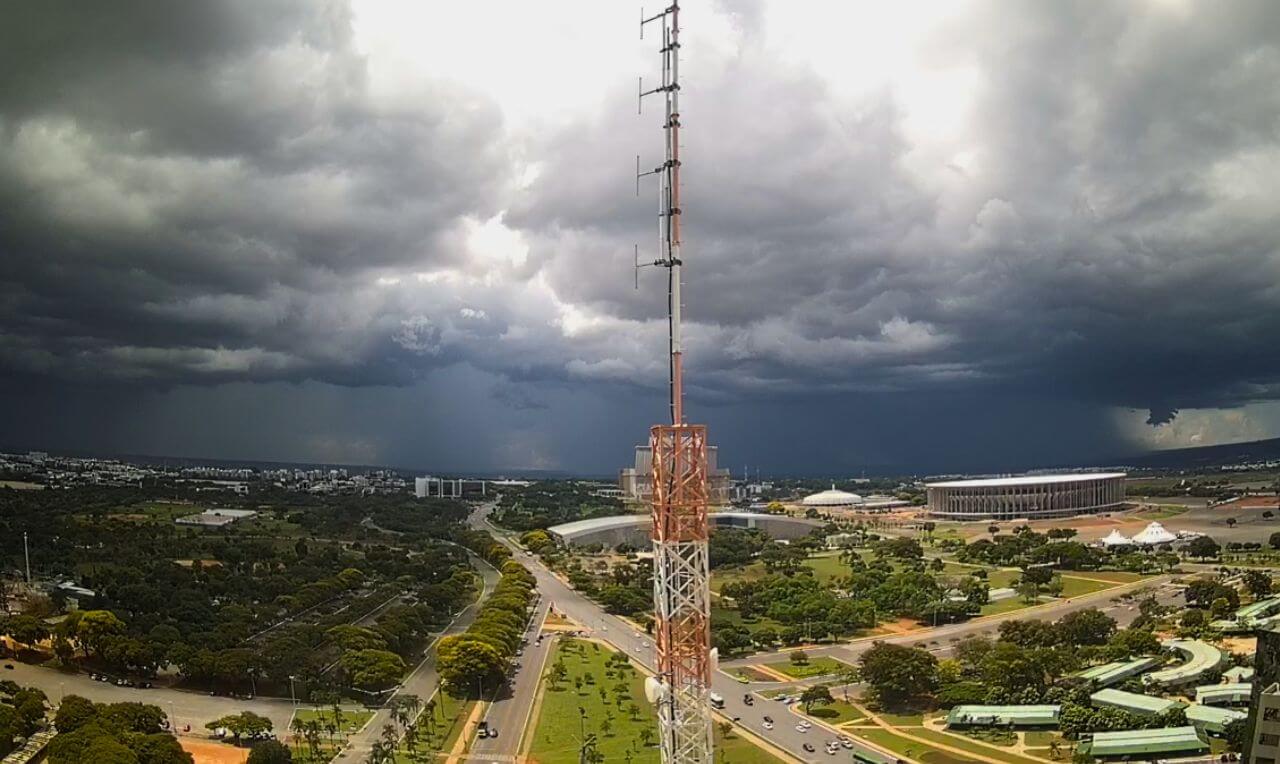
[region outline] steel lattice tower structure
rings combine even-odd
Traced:
[[[652,460],[652,522],[653,526],[656,680],[651,686],[650,699],[657,703],[661,757],[664,764],[712,764],[711,712],[709,698],[711,674],[708,549],[707,427],[684,422],[682,350],[680,158],[679,5],[675,1],[662,12],[646,19],[641,11],[641,37],[646,23],[659,22],[662,29],[662,84],[646,93],[641,80],[638,96],[662,94],[665,104],[665,162],[650,172],[640,173],[637,158],[637,177],[655,174],[659,182],[659,258],[649,265],[666,268],[668,287],[670,425],[652,426],[650,436]]]

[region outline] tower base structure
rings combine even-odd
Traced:
[[[658,425],[651,428],[655,631],[661,759],[664,764],[711,764],[713,754],[710,701],[711,672],[708,545],[707,434],[705,425]]]

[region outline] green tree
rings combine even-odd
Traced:
[[[380,690],[395,684],[406,670],[404,660],[394,653],[386,650],[366,649],[345,652],[340,659],[340,664],[352,686],[367,690]],[[440,675],[445,676],[442,669]]]
[[[804,706],[805,713],[809,715],[812,705],[826,705],[835,701],[831,694],[829,688],[826,684],[817,684],[805,688],[802,692],[800,697],[800,701]]]
[[[246,764],[291,764],[293,759],[291,750],[281,742],[274,740],[257,742],[251,749]]]
[[[881,703],[888,707],[900,706],[933,692],[937,686],[937,658],[925,650],[880,642],[876,642],[859,660],[860,673]]]
[[[60,734],[70,733],[75,731],[97,717],[97,709],[94,703],[78,695],[67,695],[62,701],[55,717],[55,724]]]
[[[1190,556],[1202,559],[1211,558],[1216,558],[1220,552],[1220,548],[1217,542],[1207,536],[1200,536],[1191,540],[1186,547],[1186,551]]]

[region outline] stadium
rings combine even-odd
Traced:
[[[587,519],[554,526],[547,529],[551,536],[567,546],[581,546],[599,543],[609,547],[624,543],[646,549],[651,543],[652,520],[649,514],[635,514]],[[775,539],[792,539],[804,536],[823,527],[823,522],[787,516],[737,512],[715,512],[708,515],[708,521],[712,528],[759,528]]]
[[[1091,473],[1014,477],[936,482],[927,484],[928,514],[933,517],[955,520],[1000,520],[1057,518],[1116,510],[1124,503],[1124,473]]]

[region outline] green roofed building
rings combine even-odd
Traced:
[[[946,723],[947,728],[989,727],[993,726],[1010,727],[1049,727],[1058,725],[1060,705],[961,705],[953,708],[948,715]]]
[[[1203,705],[1196,702],[1186,708],[1187,721],[1199,730],[1208,734],[1220,736],[1224,733],[1226,725],[1232,721],[1247,718],[1247,712],[1237,710]]]
[[[1229,684],[1208,685],[1197,687],[1195,693],[1195,701],[1199,704],[1220,706],[1247,705],[1251,702],[1252,683],[1232,683]]]
[[[1091,704],[1096,707],[1106,707],[1113,708],[1144,716],[1158,716],[1168,711],[1183,705],[1180,701],[1172,700],[1107,688],[1094,693],[1090,697]]]
[[[1090,755],[1097,759],[1148,757],[1165,755],[1188,756],[1209,753],[1210,747],[1193,726],[1171,728],[1109,732],[1099,732],[1085,737],[1077,748],[1078,752]]]
[[[1236,666],[1223,672],[1223,677],[1226,681],[1233,682],[1247,682],[1253,679],[1255,672],[1255,668],[1247,666]]]
[[[1157,666],[1162,662],[1157,658],[1145,657],[1126,661],[1119,661],[1096,666],[1077,673],[1075,677],[1092,682],[1103,688],[1116,684]]]
[[[1184,662],[1175,666],[1148,674],[1143,677],[1143,682],[1148,685],[1155,684],[1174,686],[1189,684],[1199,679],[1207,673],[1222,666],[1228,660],[1221,650],[1207,643],[1197,640],[1169,640],[1163,643],[1166,648],[1178,651],[1187,658]]]

